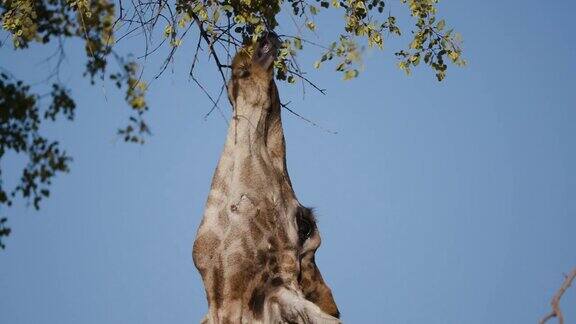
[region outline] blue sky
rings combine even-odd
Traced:
[[[463,34],[468,68],[449,68],[447,79],[439,84],[431,72],[420,67],[408,78],[396,67],[392,52],[401,41],[389,40],[386,52],[367,52],[364,70],[356,81],[346,82],[327,68],[309,75],[328,91],[325,97],[308,88],[304,98],[300,86],[280,85],[281,98],[295,110],[338,134],[330,134],[284,112],[289,172],[301,203],[316,207],[323,244],[316,256],[324,277],[331,286],[346,323],[534,323],[548,311],[549,300],[562,281],[562,274],[576,266],[576,150],[576,90],[576,49],[572,20],[576,5],[570,1],[443,1],[440,8],[446,20]],[[149,120],[154,134],[144,146],[127,145],[115,137],[115,130],[126,122],[127,111],[121,96],[111,85],[92,86],[80,76],[85,61],[77,43],[70,45],[63,78],[71,85],[79,107],[75,123],[62,122],[45,130],[74,156],[71,173],[55,180],[51,196],[37,212],[21,203],[4,211],[14,231],[0,257],[0,312],[5,323],[187,323],[199,321],[207,310],[202,283],[191,261],[191,245],[200,219],[213,171],[223,145],[226,125],[216,113],[206,120],[202,119],[211,104],[187,76],[192,39],[176,54],[176,65],[151,84]],[[0,63],[25,80],[40,80],[50,68],[41,62],[48,52],[38,47],[16,55],[5,46],[0,51]],[[562,300],[567,323],[576,322],[576,290],[570,290]],[[213,90],[220,81],[211,63],[203,62],[198,73]],[[153,76],[163,59],[162,55],[149,59],[146,75]],[[22,157],[12,156],[2,162],[2,169],[15,170]],[[302,64],[311,68],[317,53],[301,55]],[[327,16],[318,28],[339,24],[337,17]],[[15,183],[16,173],[5,172],[5,184]],[[140,50],[135,39],[120,46]]]

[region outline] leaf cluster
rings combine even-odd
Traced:
[[[89,77],[92,84],[99,80],[111,79],[119,88],[124,88],[126,101],[133,112],[126,126],[118,130],[118,134],[127,142],[144,143],[144,137],[151,132],[144,119],[144,114],[148,108],[145,98],[147,86],[140,78],[138,65],[132,57],[119,55],[112,49],[115,43],[114,29],[119,21],[116,11],[116,3],[107,0],[3,0],[0,3],[0,17],[3,29],[12,35],[13,49],[19,51],[28,49],[31,43],[46,44],[57,41],[59,52],[54,74],[49,76],[46,82],[51,82],[51,93],[42,95],[34,93],[29,85],[13,77],[6,66],[0,66],[5,73],[0,74],[0,162],[9,151],[27,156],[27,161],[21,172],[20,180],[14,188],[7,188],[3,185],[0,172],[0,208],[10,206],[15,198],[19,196],[39,210],[41,200],[50,196],[50,185],[57,174],[68,172],[72,159],[61,147],[60,143],[47,138],[41,134],[42,125],[48,122],[56,122],[60,116],[70,121],[74,120],[76,104],[70,90],[60,82],[58,76],[60,65],[65,56],[64,41],[74,38],[83,40],[86,56],[85,76]],[[0,231],[0,247],[4,246],[1,239],[10,234],[6,218],[2,218]],[[111,59],[115,60],[121,68],[116,72],[108,72]],[[44,99],[48,96],[52,99],[47,105]]]
[[[57,141],[52,141],[42,135],[41,130],[42,121],[55,121],[60,115],[70,120],[74,118],[75,105],[66,90],[55,84],[50,95],[52,100],[50,105],[43,111],[38,104],[39,96],[30,93],[30,88],[21,81],[17,81],[4,73],[0,73],[0,160],[10,151],[27,156],[27,162],[21,173],[20,180],[15,188],[7,189],[0,180],[0,205],[11,205],[14,198],[18,195],[30,201],[35,208],[39,209],[41,200],[50,196],[49,186],[56,174],[69,171],[70,156],[62,149]],[[10,230],[5,226],[6,220],[4,217],[1,221],[0,237],[10,235]],[[4,247],[1,240],[0,247]]]
[[[57,42],[59,51],[55,72],[46,80],[52,87],[50,104],[42,104],[42,96],[34,93],[24,82],[4,73],[0,79],[0,159],[9,151],[28,155],[28,162],[23,169],[19,185],[9,190],[1,186],[1,169],[0,174],[0,207],[10,205],[16,194],[26,198],[38,209],[41,200],[49,196],[49,185],[56,174],[68,171],[71,158],[60,148],[60,144],[41,135],[41,125],[47,122],[55,122],[61,116],[68,120],[74,119],[76,105],[71,92],[58,78],[58,70],[65,55],[65,43],[67,39],[78,39],[83,42],[86,56],[84,75],[93,83],[110,81],[122,90],[131,113],[126,126],[118,129],[118,134],[125,142],[142,143],[151,130],[144,118],[149,107],[145,98],[149,85],[143,78],[143,67],[138,62],[166,47],[168,54],[155,78],[159,77],[173,61],[174,54],[187,39],[187,32],[196,30],[197,40],[190,68],[190,77],[213,103],[213,109],[220,110],[219,103],[226,86],[228,68],[234,53],[255,41],[266,32],[278,32],[280,21],[292,21],[295,31],[279,35],[283,41],[275,64],[276,78],[289,83],[301,82],[323,93],[325,92],[307,77],[307,68],[300,65],[297,58],[299,52],[313,48],[318,49],[318,58],[312,66],[317,69],[330,63],[344,80],[354,79],[360,74],[365,47],[383,50],[387,37],[410,35],[407,46],[395,52],[399,68],[408,73],[422,61],[431,68],[440,82],[445,78],[449,62],[462,67],[466,62],[462,57],[461,38],[437,13],[437,0],[399,0],[400,4],[414,20],[409,34],[402,31],[386,0],[130,0],[0,0],[0,18],[3,31],[11,36],[13,49],[19,51],[28,49],[31,43],[44,44]],[[194,73],[198,57],[202,52],[213,62],[223,80],[218,97],[211,96]],[[323,45],[313,40],[321,28],[333,28],[319,24],[319,16],[330,10],[342,14],[342,25],[336,28],[336,37]],[[146,51],[140,56],[116,53],[115,45],[123,39],[134,34],[141,34]],[[3,218],[0,224],[0,239],[10,233]],[[159,44],[155,43],[152,36],[159,33],[164,35]],[[118,68],[111,67],[111,61],[116,61]],[[7,67],[1,66],[2,71],[8,71]]]
[[[385,36],[401,36],[402,32],[397,23],[397,17],[386,11],[386,2],[382,0],[316,0],[313,4],[303,0],[282,0],[268,1],[246,0],[203,1],[197,0],[178,0],[176,7],[176,16],[173,20],[178,22],[166,26],[165,35],[173,38],[170,43],[174,46],[181,45],[178,29],[188,29],[190,24],[196,24],[205,31],[207,45],[211,47],[211,55],[218,55],[218,46],[228,52],[231,45],[235,48],[252,42],[264,33],[277,29],[279,13],[288,11],[297,28],[297,34],[283,35],[284,41],[275,65],[278,79],[292,83],[299,79],[308,80],[303,77],[305,71],[297,64],[296,57],[298,52],[303,50],[305,45],[312,45],[322,48],[322,52],[313,67],[320,68],[325,62],[335,60],[335,70],[343,74],[343,79],[348,80],[357,77],[362,60],[364,44],[371,48],[384,49]],[[410,15],[415,19],[414,27],[411,31],[412,37],[407,47],[395,52],[399,68],[408,73],[423,60],[435,73],[439,81],[445,78],[448,65],[444,62],[450,61],[456,65],[462,66],[466,63],[462,57],[461,37],[451,29],[447,29],[446,20],[437,18],[437,0],[401,0],[402,4],[408,7]],[[334,41],[325,46],[307,40],[306,36],[317,32],[316,16],[326,10],[336,10],[343,13],[343,22],[342,31]],[[219,69],[226,64],[218,64]]]
[[[452,29],[446,30],[446,21],[443,19],[437,20],[435,4],[438,0],[428,0],[424,1],[410,0],[403,0],[404,3],[408,3],[411,11],[412,16],[418,18],[415,25],[416,30],[412,32],[413,38],[408,49],[399,51],[394,54],[402,60],[397,65],[409,75],[411,71],[411,67],[416,66],[420,63],[421,59],[435,71],[438,81],[442,81],[446,77],[447,66],[445,62],[447,57],[453,63],[458,66],[462,66],[466,65],[466,61],[462,57],[462,51],[461,46],[462,40],[461,36]]]

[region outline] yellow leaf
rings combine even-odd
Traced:
[[[449,57],[453,60],[451,61],[456,61],[459,57],[459,53],[455,51],[451,51],[449,55]]]
[[[306,25],[310,30],[314,31],[316,26],[315,27],[315,23],[311,21],[308,21],[306,24]]]
[[[164,35],[167,37],[171,35],[173,31],[173,29],[171,25],[167,25],[164,30]]]

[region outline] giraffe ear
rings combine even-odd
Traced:
[[[299,243],[300,243],[301,247],[307,239],[312,235],[315,229],[315,222],[313,214],[311,208],[299,207],[296,214],[296,220],[298,228]]]

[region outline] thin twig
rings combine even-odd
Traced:
[[[190,70],[189,75],[192,76],[197,62],[198,60],[198,54],[201,49],[201,44],[202,38],[198,36],[198,40],[194,54]]]
[[[289,35],[285,34],[279,34],[278,36],[282,38],[289,38],[296,39],[300,39],[301,42],[310,44],[314,46],[318,47],[325,50],[329,50],[329,48],[328,47],[323,45],[306,39],[298,36]]]
[[[318,91],[324,95],[326,95],[326,89],[319,88],[316,84],[307,78],[302,74],[292,70],[288,69],[288,72],[297,76],[303,80],[314,88]]]
[[[229,126],[228,120],[226,118],[218,104],[219,98],[218,99],[218,100],[214,100],[207,90],[204,87],[192,73],[190,76],[191,78],[196,84],[204,93],[209,99],[213,104],[214,106],[219,112],[221,116],[228,126]]]
[[[211,109],[204,115],[203,119],[206,121],[207,119],[213,111],[217,108],[219,108],[218,105],[222,96],[225,87],[226,86],[222,85],[218,96]]]
[[[154,78],[154,79],[158,79],[163,72],[164,72],[171,61],[176,51],[179,47],[180,46],[172,46],[171,50],[168,56],[165,60],[163,66],[161,70]],[[190,24],[186,30],[183,33],[181,37],[182,38],[184,38],[187,33],[190,29],[192,25]]]
[[[223,81],[227,89],[227,82],[226,78],[222,69],[225,67],[221,62],[213,46],[214,44],[210,40],[207,33],[204,29],[202,23],[197,15],[192,11],[190,11],[190,13],[193,19],[196,23],[199,28],[200,34],[205,41],[208,46],[210,53],[214,59],[218,69]]]
[[[325,128],[311,120],[295,112],[295,111],[287,106],[291,103],[289,102],[285,104],[281,102],[281,107],[282,107],[291,113],[299,118],[315,127],[316,127],[326,132],[335,135],[339,133],[337,131],[333,131],[329,129]]]

